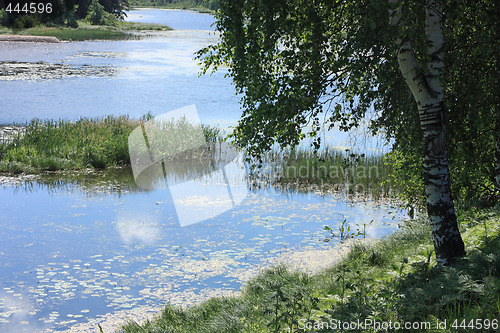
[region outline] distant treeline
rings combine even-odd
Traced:
[[[88,18],[89,9],[94,1],[94,8],[102,9],[107,14],[117,19],[121,19],[125,17],[125,11],[129,9],[129,5],[128,0],[54,0],[37,2],[34,7],[32,1],[28,0],[0,0],[0,25],[16,28],[29,28],[37,25],[44,24],[48,25],[53,24],[57,25],[64,24],[72,26],[76,26],[76,20]]]

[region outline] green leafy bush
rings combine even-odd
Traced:
[[[7,12],[3,9],[1,9],[0,12],[0,25],[5,26],[9,25],[8,24],[8,16]]]
[[[37,16],[30,15],[21,15],[16,18],[13,25],[12,26],[13,29],[26,29],[34,27],[40,25],[41,23]]]
[[[87,14],[86,19],[90,24],[95,25],[112,25],[116,24],[116,20],[115,16],[105,11],[104,6],[101,5],[98,0],[93,0],[88,9],[88,13]]]
[[[76,15],[76,11],[78,7],[79,6],[75,6],[69,11],[65,14],[65,24],[70,27],[73,28],[78,28],[79,25],[78,24]]]

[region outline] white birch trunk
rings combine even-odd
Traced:
[[[496,113],[495,134],[495,186],[495,190],[498,196],[499,194],[500,196],[500,112],[498,104],[498,102],[496,106],[495,104]]]
[[[495,188],[497,193],[500,193],[500,139],[498,136],[496,139],[496,143],[495,162],[495,174],[496,172],[495,179]],[[500,131],[500,129],[497,129],[497,131]],[[497,128],[500,127],[500,126],[497,126]]]
[[[427,209],[430,222],[437,261],[439,265],[451,265],[454,257],[460,257],[465,255],[464,245],[457,224],[453,201],[451,196],[450,179],[446,146],[446,140],[445,123],[443,118],[444,104],[443,90],[440,80],[443,61],[442,5],[439,0],[428,0],[426,8],[426,36],[428,44],[427,54],[428,58],[426,75],[417,62],[410,39],[399,40],[398,61],[401,72],[417,103],[423,139],[423,164]],[[391,14],[391,24],[400,26],[401,14],[401,6]],[[390,0],[394,3],[401,3],[397,0]]]
[[[495,191],[498,196],[500,196],[500,97],[498,91],[494,100],[494,108],[496,116],[495,121],[495,177]],[[494,61],[494,65],[497,73],[496,82],[497,88],[500,84],[500,72],[498,54]],[[500,37],[500,26],[497,24],[495,33],[496,37],[497,42]],[[500,14],[500,6],[497,1],[493,8],[495,13]]]

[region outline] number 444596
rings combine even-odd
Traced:
[[[490,330],[490,329],[497,330],[498,328],[498,319],[492,319],[494,320],[486,319],[478,319],[466,320],[464,319],[460,321],[461,320],[456,319],[451,325],[452,328],[457,329],[461,328],[464,329],[483,330],[481,329]]]
[[[12,4],[14,3],[9,3],[6,8],[6,12],[11,13],[13,12],[18,13],[29,13],[33,14],[38,13],[43,14],[41,13],[46,13],[50,14],[52,11],[52,3],[36,3],[32,2],[34,3],[24,3],[21,7],[21,3]]]

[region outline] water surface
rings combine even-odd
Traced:
[[[339,240],[325,244],[325,224],[337,228],[345,219],[354,230],[374,221],[368,228],[367,237],[381,237],[394,231],[402,214],[387,201],[355,200],[337,194],[312,191],[301,193],[270,188],[251,191],[241,204],[220,215],[186,227],[180,227],[169,189],[148,191],[137,187],[128,168],[103,172],[88,171],[16,178],[0,176],[0,255],[2,266],[0,277],[0,330],[9,332],[53,330],[66,330],[77,324],[92,321],[107,313],[114,317],[118,311],[140,307],[159,308],[167,302],[186,305],[195,302],[199,296],[237,290],[258,268],[269,264],[283,253],[311,249],[332,248]],[[0,43],[0,124],[23,123],[34,118],[74,120],[83,117],[126,114],[137,118],[149,112],[155,115],[195,103],[202,122],[226,128],[234,126],[241,114],[238,97],[223,70],[212,75],[199,77],[199,68],[192,54],[203,46],[217,41],[211,16],[187,11],[139,10],[130,13],[128,20],[167,24],[178,30],[152,33],[140,40],[68,42],[58,44]],[[206,206],[207,216],[211,208],[200,194],[185,201],[184,205]],[[348,145],[348,137],[335,132],[328,137],[333,145]]]
[[[107,115],[127,115],[138,118],[149,112],[156,115],[191,104],[196,104],[203,123],[225,126],[235,123],[241,114],[238,99],[229,79],[224,78],[224,70],[209,76],[199,76],[200,70],[193,54],[201,48],[216,41],[217,37],[210,26],[213,21],[212,16],[186,11],[144,10],[131,12],[130,19],[136,16],[142,19],[147,13],[154,12],[156,22],[170,24],[180,30],[144,33],[152,36],[138,40],[66,42],[58,44],[0,42],[0,89],[2,93],[2,103],[0,107],[0,124],[23,123],[36,117],[42,119],[77,119],[83,116],[92,117]],[[186,24],[192,28],[186,30]]]
[[[339,241],[325,243],[325,224],[336,228],[346,218],[353,231],[367,225],[367,237],[381,237],[395,231],[401,213],[387,202],[366,200],[350,200],[334,194],[286,192],[274,189],[252,191],[242,203],[224,214],[187,227],[179,226],[169,190],[145,191],[133,186],[130,170],[119,170],[114,178],[111,172],[93,182],[85,179],[94,176],[93,172],[80,176],[64,176],[48,175],[24,180],[2,179],[4,187],[0,189],[0,245],[3,270],[0,276],[0,326],[7,330],[18,331],[24,328],[28,331],[49,329],[66,329],[72,325],[107,313],[140,306],[160,306],[168,302],[181,305],[193,303],[193,298],[208,290],[238,290],[248,277],[247,272],[267,264],[282,253],[311,249],[330,248]],[[199,207],[203,192],[190,203]]]
[[[189,11],[150,9],[142,9],[129,12],[128,21],[168,24],[177,30],[160,32],[141,32],[144,38],[136,40],[65,42],[58,44],[0,42],[0,90],[3,98],[0,107],[0,124],[24,123],[34,118],[75,120],[81,117],[97,117],[107,115],[128,115],[137,119],[147,113],[157,115],[195,103],[203,123],[228,129],[236,124],[242,113],[239,100],[229,78],[225,78],[226,70],[222,69],[211,75],[200,76],[200,67],[193,54],[203,47],[217,42],[218,38],[212,25],[214,18],[210,15]],[[355,145],[366,151],[386,151],[383,140],[370,138],[362,130],[347,134],[336,130],[326,131],[323,132],[323,142],[342,149]]]

